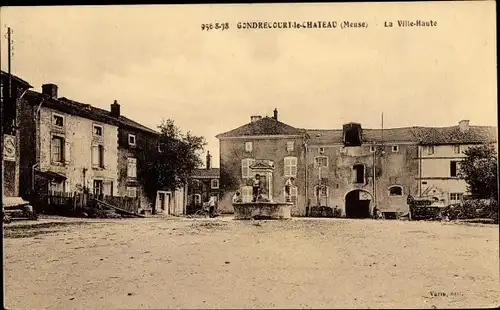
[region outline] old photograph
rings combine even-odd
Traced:
[[[1,6],[1,160],[3,236],[3,303],[5,309],[387,309],[487,308],[500,306],[496,10],[496,1],[446,1],[438,2],[121,5],[81,6]]]

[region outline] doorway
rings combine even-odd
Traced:
[[[361,190],[353,190],[346,195],[345,200],[345,210],[347,218],[371,218],[370,206],[371,200],[371,195],[367,191]]]

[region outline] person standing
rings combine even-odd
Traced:
[[[209,215],[210,217],[214,217],[215,216],[215,212],[216,202],[215,196],[211,196],[207,204],[208,204],[209,210]]]
[[[293,185],[294,178],[292,177],[288,179],[287,179],[285,183],[286,203],[291,201],[291,188]]]
[[[253,192],[253,202],[256,202],[258,197],[260,193],[261,185],[260,175],[258,174],[256,174],[254,179],[253,182],[252,186]]]

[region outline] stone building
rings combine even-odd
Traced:
[[[22,112],[23,125],[21,131],[22,142],[21,174],[24,181],[23,189],[26,194],[30,192],[46,192],[50,191],[65,192],[81,191],[85,188],[97,195],[102,194],[110,196],[128,196],[139,197],[143,208],[149,208],[149,200],[144,196],[141,184],[137,180],[137,159],[136,152],[147,143],[155,143],[158,133],[125,117],[120,114],[120,106],[115,100],[109,111],[58,96],[58,86],[53,84],[43,84],[42,92],[28,91],[24,98],[25,103]]]
[[[28,89],[32,88],[31,84],[16,76],[7,74],[7,72],[1,71],[0,88],[2,111],[2,136],[3,156],[3,160],[2,181],[4,185],[4,196],[11,197],[16,197],[21,195],[20,183],[21,177],[20,170],[20,155],[21,149],[20,134],[19,130],[22,122],[22,99]]]
[[[342,129],[324,130],[299,129],[278,121],[276,109],[273,118],[252,117],[251,122],[228,132],[218,135],[220,146],[221,183],[225,190],[220,205],[227,211],[232,210],[230,198],[236,190],[241,190],[244,200],[252,199],[248,181],[259,171],[263,171],[272,177],[266,177],[271,198],[276,201],[285,201],[283,186],[288,177],[295,177],[292,193],[294,205],[292,214],[296,216],[315,215],[317,210],[332,210],[337,206],[343,217],[364,218],[372,216],[374,207],[378,207],[385,216],[392,218],[408,212],[407,196],[422,196],[440,193],[440,200],[447,204],[459,200],[466,191],[466,183],[457,176],[458,162],[464,155],[462,151],[471,145],[482,143],[496,143],[496,127],[469,126],[468,121],[463,121],[457,126],[439,128],[429,127],[414,127],[379,129],[365,129],[358,123],[346,123]]]
[[[207,202],[211,197],[215,197],[216,201],[219,201],[220,197],[220,168],[212,168],[212,157],[209,152],[207,152],[206,159],[206,164],[205,168],[195,169],[189,179],[187,188],[188,188],[187,212],[191,213],[201,208],[203,202]]]
[[[305,215],[306,197],[306,186],[304,132],[278,120],[278,111],[275,109],[273,117],[252,116],[249,123],[230,131],[217,135],[220,142],[220,157],[221,183],[224,187],[224,192],[219,204],[219,209],[223,212],[232,212],[231,198],[235,191],[240,190],[243,201],[250,201],[252,197],[251,181],[257,173],[262,177],[266,193],[269,199],[283,201],[285,197],[285,183],[289,178],[294,178],[293,186],[291,190],[291,199],[296,203],[292,210],[293,215]]]
[[[488,126],[471,126],[469,120],[461,120],[458,125],[454,126],[438,128],[416,128],[415,133],[419,137],[420,143],[418,149],[418,173],[417,177],[419,186],[418,191],[420,196],[428,197],[445,205],[457,203],[467,194],[467,185],[465,181],[459,177],[460,161],[466,156],[464,153],[469,147],[481,144],[493,144],[496,150],[498,148],[497,137],[497,128]]]

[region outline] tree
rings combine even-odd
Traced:
[[[168,190],[173,191],[183,186],[195,168],[199,167],[202,163],[200,156],[206,144],[205,138],[201,136],[194,136],[189,131],[185,134],[175,125],[174,120],[165,120],[158,126],[159,132],[157,139],[140,150],[138,165],[138,178],[143,185],[146,194],[150,201],[155,201],[157,190]]]
[[[497,156],[495,148],[491,145],[482,145],[471,147],[465,151],[466,158],[460,163],[460,176],[468,183],[468,191],[475,197],[481,199],[493,199],[498,202],[497,164]]]

